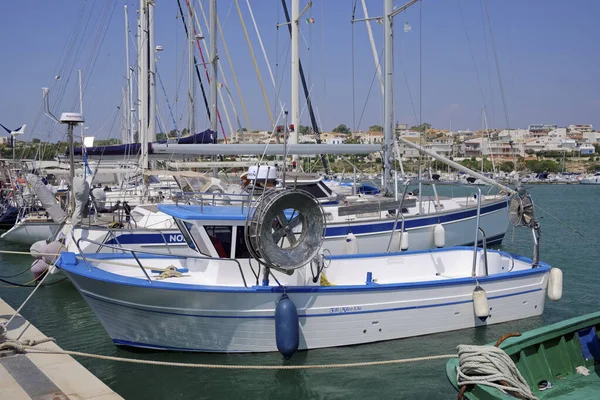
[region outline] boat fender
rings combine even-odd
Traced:
[[[52,265],[60,255],[60,253],[67,250],[63,243],[57,240],[47,244],[44,249],[42,258],[47,265]]]
[[[401,236],[401,240],[400,247],[401,251],[407,251],[409,247],[409,235],[408,231],[404,231]]]
[[[479,286],[477,286],[473,292],[473,304],[474,310],[476,317],[480,319],[483,322],[485,322],[489,315],[489,307],[488,302],[487,295],[484,289]]]
[[[276,307],[275,314],[275,325],[276,343],[278,351],[283,355],[286,360],[291,358],[298,349],[299,345],[299,323],[296,306],[290,298],[285,294],[283,294]]]
[[[347,236],[345,240],[344,250],[345,254],[358,254],[359,252],[358,242],[356,237],[351,231]]]
[[[38,259],[42,258],[42,255],[45,251],[47,244],[46,240],[40,240],[31,245],[30,250],[31,255],[34,259]]]
[[[48,270],[49,266],[43,259],[38,259],[32,263],[30,270],[32,273],[35,280],[38,280],[42,278],[47,270]]]
[[[436,247],[439,248],[443,248],[445,245],[445,229],[443,225],[439,223],[435,225],[433,233],[434,233],[434,242]]]
[[[553,301],[557,301],[562,298],[563,284],[563,274],[561,269],[557,268],[551,268],[549,275],[547,294],[549,299]]]

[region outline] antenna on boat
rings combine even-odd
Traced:
[[[74,127],[84,122],[84,118],[81,113],[73,112],[63,112],[59,119],[50,111],[49,100],[49,88],[42,88],[43,94],[44,114],[57,123],[66,124],[67,126],[67,133],[69,144],[69,157],[70,167],[71,189],[71,202],[72,211],[75,211],[75,199],[73,191],[73,186],[75,174],[74,159],[74,146],[73,133]]]

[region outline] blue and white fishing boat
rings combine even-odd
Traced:
[[[115,247],[121,254],[87,254],[63,253],[58,263],[94,311],[116,345],[180,351],[215,352],[258,352],[279,351],[289,358],[296,350],[359,344],[489,325],[543,314],[546,295],[555,300],[560,299],[562,287],[560,271],[537,259],[537,224],[528,197],[515,196],[511,201],[512,221],[533,229],[536,247],[534,260],[500,251],[475,247],[463,247],[394,253],[331,256],[320,247],[326,227],[326,216],[317,200],[306,192],[300,190],[269,191],[252,207],[159,205],[159,209],[174,218],[187,244],[196,252],[195,256],[157,256]],[[480,226],[474,226],[472,232],[481,233]]]

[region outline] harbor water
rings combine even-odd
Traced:
[[[562,269],[564,274],[564,292],[562,300],[555,303],[548,301],[543,317],[490,326],[372,344],[298,352],[290,361],[284,361],[279,353],[257,354],[192,354],[120,349],[114,346],[91,310],[68,280],[40,289],[21,313],[47,336],[55,337],[61,348],[98,354],[177,362],[250,365],[323,364],[359,362],[398,359],[453,353],[458,344],[483,344],[495,341],[505,333],[523,331],[600,309],[600,187],[577,185],[536,185],[530,189],[542,231],[540,253],[542,260]],[[138,365],[84,358],[77,358],[81,363],[115,391],[127,399],[428,399],[454,399],[456,395],[445,377],[445,361],[432,361],[409,364],[335,369],[268,371],[200,369]],[[532,257],[532,236],[529,230],[510,227],[502,246],[506,251]],[[7,277],[25,270],[33,262],[29,256],[1,254],[0,259],[0,277]],[[0,296],[16,309],[30,292],[31,288],[18,288],[1,283]],[[31,279],[31,273],[7,279],[23,283]],[[0,243],[1,250],[28,250],[6,243]]]

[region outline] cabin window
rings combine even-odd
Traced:
[[[190,248],[196,250],[197,248],[196,244],[190,233],[190,230],[192,226],[192,224],[184,222],[176,218],[175,217],[175,222],[178,227],[179,228],[184,239]]]
[[[242,259],[251,258],[250,254],[247,248],[245,239],[244,234],[244,226],[238,226],[237,229],[236,241],[235,254],[235,258],[238,258]]]
[[[204,226],[209,237],[216,251],[220,258],[230,258],[231,253],[232,239],[232,226]]]
[[[330,195],[326,193],[325,194],[323,190],[319,185],[315,184],[311,184],[307,185],[303,185],[298,188],[308,192],[314,196],[318,199],[326,197],[329,197]]]

